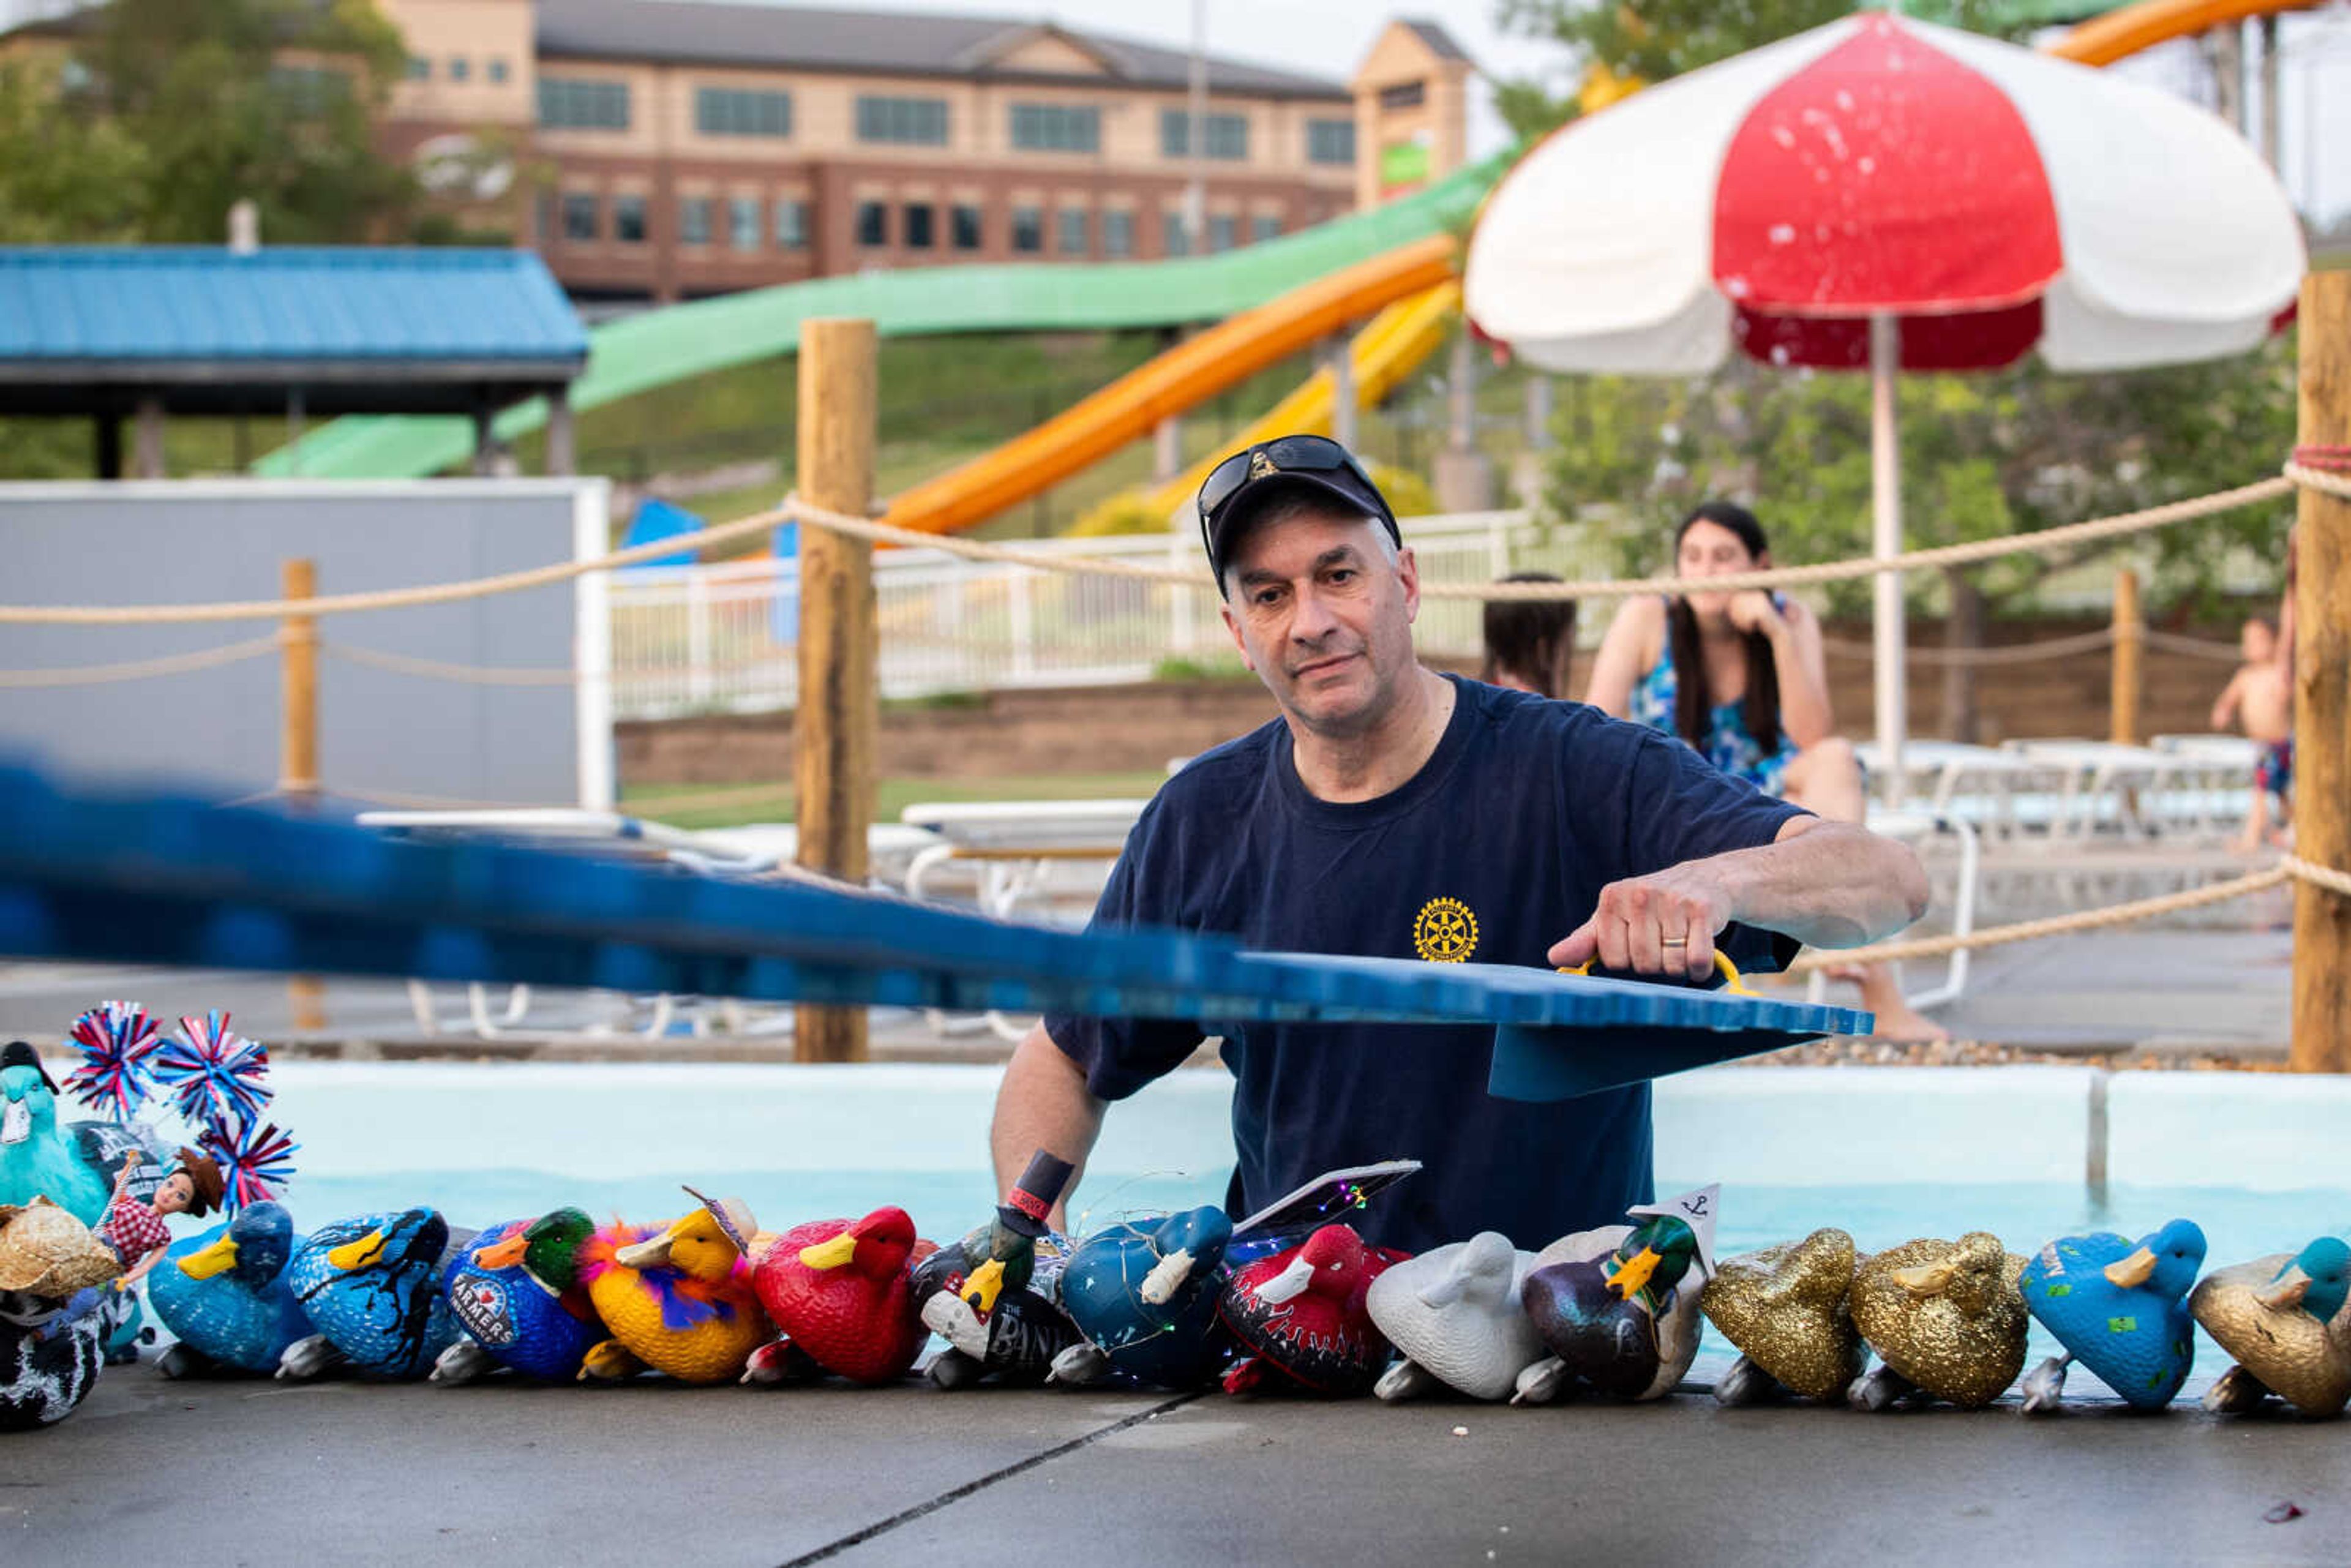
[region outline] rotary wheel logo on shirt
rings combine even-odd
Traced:
[[[1429,901],[1420,911],[1414,925],[1414,944],[1420,957],[1426,961],[1456,963],[1468,961],[1476,949],[1479,935],[1476,918],[1468,907],[1457,898],[1442,897]]]

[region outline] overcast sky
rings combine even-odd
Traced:
[[[1350,76],[1389,16],[1399,13],[1440,20],[1483,70],[1502,78],[1545,71],[1563,79],[1566,64],[1558,51],[1501,34],[1493,22],[1495,0],[1205,0],[1210,51],[1343,78]],[[2324,217],[2351,206],[2351,23],[2337,6],[2315,16],[2289,16],[2282,20],[2285,119],[2283,179],[2300,204]],[[1189,47],[1192,12],[1190,0],[832,0],[868,10],[970,13],[1029,20],[1053,20],[1181,47]],[[2209,84],[2188,45],[2176,43],[2116,68],[2180,91]],[[1505,133],[1482,92],[1476,100],[1471,133],[1473,153],[1490,152],[1504,143]],[[65,0],[0,0],[0,16],[13,19],[62,7]]]

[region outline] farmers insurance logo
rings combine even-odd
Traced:
[[[1426,961],[1458,963],[1467,961],[1476,950],[1479,933],[1475,916],[1463,902],[1447,896],[1430,900],[1419,912],[1414,925],[1414,944],[1420,957]]]

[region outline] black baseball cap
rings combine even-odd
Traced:
[[[1196,503],[1206,550],[1221,595],[1225,591],[1225,570],[1229,552],[1271,501],[1303,493],[1327,497],[1351,512],[1379,520],[1400,549],[1401,529],[1392,510],[1362,463],[1339,442],[1318,434],[1294,434],[1255,444],[1219,462],[1202,483]]]

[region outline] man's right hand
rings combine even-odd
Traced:
[[[1593,916],[1549,951],[1551,963],[1571,968],[1596,961],[1600,967],[1625,973],[1705,977],[1714,972],[1715,936],[1731,922],[1733,908],[1729,893],[1707,862],[1690,862],[1651,874],[1614,883],[1603,889]]]

